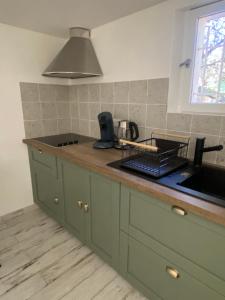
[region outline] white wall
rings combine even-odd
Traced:
[[[26,147],[21,141],[25,135],[24,130],[19,85],[19,81],[34,82],[58,82],[63,84],[68,81],[52,79],[47,79],[41,76],[42,72],[61,47],[65,41],[57,38],[0,24],[0,99],[1,103],[0,116],[0,202],[0,216],[9,212],[23,207],[32,203],[32,195],[28,159]],[[173,43],[176,38],[174,34],[175,13],[176,9],[202,2],[208,2],[205,0],[169,0],[163,3],[97,28],[92,31],[93,42],[104,73],[103,77],[75,80],[69,82],[75,84],[82,82],[101,82],[148,79],[152,78],[169,77]]]
[[[169,66],[168,62],[170,57],[171,39],[172,31],[171,20],[173,11],[168,3],[166,2],[123,18],[117,20],[92,30],[92,40],[104,74],[103,78],[84,79],[78,80],[82,82],[118,81],[129,80],[144,79],[162,77],[168,77],[169,73]],[[73,80],[72,83],[77,84]]]
[[[93,43],[103,71],[104,77],[85,79],[78,80],[81,82],[103,82],[147,79],[165,77],[169,77],[170,72],[172,52],[175,29],[175,16],[176,10],[207,2],[206,0],[169,0],[162,3],[99,27],[92,30],[92,35]],[[75,84],[79,82],[74,80],[70,83]]]
[[[0,38],[1,42],[0,49],[0,216],[5,214],[32,204],[32,195],[30,175],[26,145],[21,142],[25,135],[23,121],[22,109],[20,95],[19,82],[23,81],[30,82],[53,82],[65,83],[64,81],[47,79],[41,76],[42,72],[65,42],[64,40],[41,34],[1,24],[0,25]]]

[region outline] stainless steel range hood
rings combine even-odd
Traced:
[[[99,76],[103,74],[93,47],[92,43],[90,39],[90,30],[85,28],[75,27],[70,29],[70,39],[44,72],[42,75],[50,77],[69,78],[73,79],[80,78],[88,77]]]

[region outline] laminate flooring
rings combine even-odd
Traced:
[[[147,300],[143,296],[132,287],[109,266],[104,262],[88,248],[42,211],[35,205],[26,208],[4,216],[0,218],[0,300],[88,300],[92,299],[97,300]]]

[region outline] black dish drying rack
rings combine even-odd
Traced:
[[[121,140],[124,145],[126,143],[130,145],[129,150],[123,150],[123,158],[121,162],[121,167],[129,169],[149,175],[154,177],[159,178],[166,175],[187,164],[187,156],[190,137],[176,135],[172,134],[153,132],[151,138],[140,141],[137,143]]]

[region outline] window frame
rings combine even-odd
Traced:
[[[192,93],[194,73],[195,62],[197,41],[198,27],[198,22],[199,18],[209,16],[213,14],[217,14],[225,11],[225,1],[221,1],[213,4],[209,4],[198,8],[189,9],[181,12],[179,12],[179,18],[182,19],[183,25],[183,29],[179,36],[181,40],[180,51],[179,55],[177,55],[180,59],[179,63],[177,57],[172,63],[171,71],[172,83],[170,89],[169,95],[169,105],[168,110],[171,111],[176,107],[176,112],[189,113],[223,114],[225,114],[225,104],[192,103],[191,100]],[[187,59],[191,59],[191,64],[189,68],[183,66],[181,67],[178,65]],[[170,106],[170,102],[176,101],[174,98],[176,96],[178,99],[176,105],[171,105]],[[174,49],[175,51],[175,44]]]

